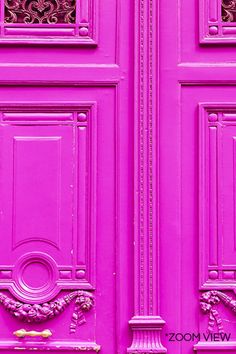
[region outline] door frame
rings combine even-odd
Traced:
[[[126,225],[132,222],[126,214],[126,210],[123,206],[130,197],[122,197],[122,191],[130,176],[126,174],[127,161],[124,157],[126,153],[128,132],[124,138],[122,134],[128,127],[128,123],[121,120],[123,114],[127,115],[128,107],[130,103],[126,94],[121,94],[123,88],[127,91],[128,83],[121,78],[122,69],[127,69],[126,60],[122,54],[116,63],[105,69],[102,65],[76,66],[64,65],[58,71],[58,65],[47,67],[38,64],[27,66],[27,64],[0,64],[1,84],[15,86],[25,85],[34,86],[109,86],[117,89],[117,107],[124,107],[118,109],[117,137],[119,142],[116,154],[116,168],[118,172],[116,183],[117,203],[116,201],[117,219],[116,231],[118,236],[117,247],[118,260],[116,260],[118,276],[117,297],[119,301],[117,308],[117,342],[119,348],[123,348],[126,343],[122,343],[123,325],[128,330],[128,326],[124,321],[134,299],[133,317],[129,321],[133,337],[132,345],[127,349],[128,353],[165,353],[166,349],[162,346],[160,337],[161,331],[165,323],[160,315],[159,260],[159,194],[158,190],[159,180],[159,23],[158,19],[159,9],[159,3],[154,0],[135,0],[133,12],[131,15],[135,22],[133,37],[134,47],[133,57],[134,65],[133,81],[134,85],[134,101],[132,105],[134,125],[133,130],[134,147],[133,190],[134,211],[133,244],[127,236],[127,243],[120,242],[122,233],[130,228]],[[133,251],[133,264],[134,268],[133,281],[134,290],[131,297],[129,281],[132,271],[126,267],[131,265],[126,255]],[[119,34],[119,53],[127,52],[127,35],[123,29]],[[121,2],[118,13],[120,27],[125,29],[126,24],[121,15],[125,7]],[[125,280],[121,275],[125,271],[129,274]],[[94,72],[97,76],[94,81]],[[118,85],[120,90],[118,95]],[[126,311],[122,311],[125,306]]]
[[[159,243],[159,186],[159,87],[159,23],[158,19],[159,9],[159,2],[154,0],[135,0],[134,56],[135,60],[134,71],[134,174],[134,315],[129,323],[133,332],[133,341],[127,353],[165,353],[166,349],[161,343],[160,333],[165,323],[160,314],[160,298],[159,275],[160,269],[159,260],[160,256]]]

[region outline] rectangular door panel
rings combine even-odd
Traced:
[[[47,90],[47,100],[43,100],[43,90],[39,88],[23,88],[24,92],[9,88],[1,93],[15,100],[0,101],[0,197],[1,258],[0,265],[0,315],[3,323],[0,350],[27,349],[34,347],[40,350],[98,351],[102,345],[106,347],[105,352],[114,352],[115,338],[115,286],[113,280],[114,276],[115,244],[115,155],[116,139],[114,119],[115,105],[115,97],[113,88],[94,89],[68,89],[52,88]],[[38,336],[29,336],[30,331],[36,331]],[[22,101],[29,93],[32,99]],[[99,324],[105,322],[107,327],[102,329]],[[108,335],[111,340],[109,346],[106,341]],[[64,99],[62,104],[60,100],[62,92]],[[102,254],[110,254],[107,258]],[[111,104],[106,105],[107,99]]]
[[[226,0],[203,0],[195,1],[191,3],[183,0],[179,8],[180,13],[179,22],[176,16],[171,25],[178,27],[178,35],[180,39],[179,48],[180,63],[224,63],[234,63],[235,60],[233,48],[236,40],[236,24],[234,16],[235,12],[235,1],[230,2]],[[214,65],[207,69],[204,65],[200,65],[199,70],[192,71],[192,77],[199,71],[205,71],[205,78],[211,76],[212,80],[217,78],[211,74],[214,69]],[[177,2],[163,4],[163,11],[168,14],[175,13],[178,7]],[[227,77],[230,77],[231,70],[228,70],[226,65],[224,69],[218,70],[217,73],[219,79],[226,79],[227,70],[228,71]]]
[[[88,0],[82,0],[78,1],[72,0],[65,2],[59,0],[47,2],[43,1],[39,2],[19,1],[13,4],[9,1],[1,2],[1,41],[3,43],[51,43],[58,43],[62,44],[68,42],[71,44],[79,44],[88,45],[95,44],[95,38],[96,30],[94,18],[95,16],[96,2]]]
[[[234,267],[235,261],[235,160],[235,138],[236,134],[235,125],[235,106],[224,104],[200,105],[200,150],[199,154],[200,162],[200,197],[199,204],[201,216],[200,217],[200,223],[201,247],[205,250],[205,254],[202,258],[202,267],[206,270],[205,279],[202,279],[202,286],[208,288],[212,285],[213,287],[226,288],[234,287],[235,279],[235,271]],[[204,264],[207,259],[208,257],[208,264]]]
[[[71,253],[72,241],[71,232],[73,224],[71,215],[73,210],[72,199],[70,188],[73,184],[73,145],[73,126],[41,125],[16,125],[12,122],[8,126],[5,122],[1,132],[3,165],[2,181],[7,181],[2,186],[6,198],[2,201],[4,210],[8,210],[5,214],[5,226],[4,231],[5,239],[2,258],[3,264],[13,264],[22,252],[21,247],[26,252],[32,252],[36,244],[39,251],[47,250],[53,258],[60,257],[56,260],[66,264],[71,263]],[[13,201],[9,204],[9,197]]]
[[[160,175],[160,206],[159,210],[160,232],[160,313],[166,324],[163,329],[162,342],[168,353],[184,354],[197,353],[230,353],[235,351],[236,345],[236,293],[235,282],[236,278],[235,207],[235,155],[236,123],[235,76],[236,71],[235,62],[235,1],[219,0],[213,1],[203,0],[190,2],[186,0],[160,3],[160,25],[159,58],[160,74],[158,103],[160,107],[159,137]],[[171,21],[171,25],[166,25],[166,13]]]
[[[133,42],[135,22],[133,1],[61,0],[5,0],[0,2],[0,212],[0,315],[2,326],[0,338],[0,352],[12,353],[18,350],[71,354],[77,352],[124,353],[130,345],[132,334],[128,322],[135,313],[133,302],[133,217],[134,213],[133,192],[133,150],[135,145],[133,135],[135,125],[133,119]]]
[[[171,146],[179,151],[179,159],[175,162],[175,156],[171,157],[170,150],[162,150],[163,174],[167,172],[170,164],[174,166],[176,162],[182,172],[181,179],[177,181],[175,176],[169,176],[162,180],[163,191],[168,191],[160,197],[166,199],[173,191],[167,187],[175,181],[181,204],[179,219],[181,228],[176,232],[174,223],[167,225],[165,220],[171,220],[171,214],[174,210],[167,205],[161,211],[163,239],[161,243],[162,257],[162,264],[161,285],[162,293],[168,293],[170,288],[175,299],[173,303],[168,297],[161,300],[163,317],[168,319],[163,331],[163,344],[171,351],[178,353],[192,353],[194,348],[198,353],[225,353],[234,350],[236,337],[235,332],[235,232],[234,226],[235,218],[235,181],[234,175],[235,171],[235,104],[233,104],[235,93],[235,87],[225,87],[223,97],[221,87],[187,86],[181,86],[181,108],[174,121],[177,128],[173,134]],[[169,125],[174,123],[170,115],[163,125],[163,131],[168,131]],[[172,228],[171,237],[164,233],[169,233]],[[168,267],[163,266],[168,262]],[[166,107],[165,112],[170,110]]]
[[[28,67],[20,76],[16,75],[15,79],[33,72],[31,79],[41,82],[42,78],[37,72],[42,64],[46,64],[43,69],[52,73],[52,70],[57,71],[54,65],[61,64],[61,69],[66,70],[69,76],[71,71],[77,72],[75,65],[83,64],[82,68],[86,71],[86,66],[91,64],[93,68],[100,65],[115,65],[118,61],[119,39],[119,34],[121,30],[125,35],[125,39],[129,33],[128,20],[129,13],[125,11],[120,15],[119,9],[117,1],[110,1],[106,0],[102,2],[95,0],[70,0],[66,1],[60,0],[47,0],[25,1],[21,0],[12,2],[12,1],[1,1],[0,10],[0,48],[1,52],[0,63],[5,68],[4,72],[8,71],[8,64],[19,64]],[[104,71],[103,80],[106,81],[107,76],[105,66],[99,68]],[[96,70],[95,78],[100,72]],[[71,75],[72,80],[78,76]],[[83,80],[85,81],[89,79],[89,75]],[[12,71],[9,66],[9,73]],[[34,68],[34,64],[39,67]],[[65,64],[69,66],[63,68]],[[81,81],[81,77],[76,79]]]

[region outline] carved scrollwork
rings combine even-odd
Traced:
[[[222,21],[227,22],[235,22],[236,20],[236,0],[222,0]]]
[[[70,24],[75,23],[76,0],[11,0],[5,0],[5,23],[9,23],[42,24]]]
[[[208,329],[209,333],[214,331],[214,325],[217,328],[219,333],[224,333],[223,325],[219,313],[215,307],[217,305],[221,302],[222,303],[227,307],[236,315],[236,301],[231,297],[227,295],[220,291],[214,290],[203,293],[200,299],[200,305],[203,312],[209,316]]]
[[[94,298],[92,294],[86,291],[74,291],[69,294],[50,302],[45,303],[41,304],[33,304],[23,303],[10,298],[4,294],[0,293],[0,302],[7,311],[17,319],[23,322],[32,323],[37,323],[44,322],[53,318],[64,312],[65,308],[69,305],[72,300],[75,299],[75,305],[70,326],[70,333],[74,333],[77,326],[83,324],[85,321],[84,313],[88,311],[93,307],[94,303]]]

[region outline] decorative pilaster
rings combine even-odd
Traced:
[[[133,332],[133,342],[127,353],[135,354],[165,353],[166,349],[161,344],[160,335],[164,322],[159,315],[159,265],[158,224],[157,220],[158,208],[157,182],[158,170],[158,148],[157,144],[158,120],[158,61],[158,57],[157,0],[135,0],[135,26],[134,43],[135,47],[134,60],[135,65],[134,70],[135,94],[134,92],[135,156],[135,209],[134,232],[134,263],[135,277],[134,286],[135,296],[134,317],[130,320],[130,325]]]

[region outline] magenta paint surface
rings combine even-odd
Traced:
[[[205,354],[234,352],[236,336],[235,327],[236,282],[235,241],[235,93],[235,22],[223,22],[221,16],[221,1],[210,1],[204,0],[191,2],[183,0],[179,3],[175,2],[160,2],[159,44],[160,84],[161,91],[158,102],[160,109],[159,144],[160,178],[159,210],[160,220],[160,314],[166,323],[162,332],[162,343],[169,353],[188,354],[195,352]],[[164,14],[168,14],[172,25],[167,26]],[[221,334],[228,334],[228,339],[222,340]]]
[[[221,15],[221,0],[177,1],[168,2],[139,0],[135,1],[81,0],[62,10],[71,12],[65,16],[36,14],[24,2],[22,10],[1,7],[0,36],[0,304],[1,331],[0,352],[12,353],[18,350],[63,353],[87,352],[145,354],[162,353],[187,354],[194,353],[213,354],[234,353],[236,346],[235,318],[236,308],[236,217],[235,192],[236,148],[235,61],[236,27],[233,21],[223,21]],[[31,17],[31,23],[24,22],[24,15]],[[229,340],[221,340],[224,334],[228,335]]]
[[[1,318],[6,322],[1,336],[6,339],[0,343],[2,349],[6,348],[8,342],[9,349],[17,346],[21,348],[30,347],[55,349],[68,347],[72,350],[83,347],[87,350],[98,350],[100,345],[97,341],[98,332],[97,321],[109,323],[112,328],[114,319],[110,314],[115,312],[115,288],[106,285],[113,283],[114,263],[114,194],[115,168],[111,168],[108,176],[105,168],[100,170],[101,166],[115,166],[114,153],[114,120],[106,122],[107,134],[103,131],[103,122],[98,122],[96,97],[101,112],[105,107],[102,95],[114,99],[114,91],[106,88],[101,93],[88,91],[80,94],[80,102],[74,103],[79,90],[71,89],[70,94],[71,100],[63,103],[41,102],[37,107],[38,88],[24,88],[16,92],[20,97],[14,108],[10,106],[3,108],[1,130],[1,165],[1,207],[3,211],[1,225],[4,238],[1,249]],[[21,328],[37,331],[48,329],[54,334],[47,339],[35,337],[15,338],[13,332]],[[53,98],[57,100],[63,93],[63,89],[53,89]],[[35,99],[32,105],[21,101],[25,94]],[[101,260],[102,251],[105,247],[111,256]],[[110,269],[106,276],[101,269],[101,279],[99,275],[99,267]],[[115,114],[112,104],[106,111],[111,116]],[[106,312],[103,311],[104,296],[108,298]],[[106,202],[104,206],[99,201],[102,196]],[[107,144],[112,148],[104,154]],[[99,233],[100,247],[96,246]],[[108,218],[105,226],[103,217]],[[108,235],[110,242],[106,242]]]
[[[133,140],[132,69],[130,62],[133,54],[132,23],[132,4],[128,2],[119,2],[82,0],[77,2],[76,21],[71,23],[44,24],[4,23],[3,3],[1,2],[0,71],[5,77],[1,76],[0,101],[0,314],[1,321],[0,351],[4,353],[38,350],[43,353],[71,353],[80,352],[125,353],[132,340],[129,322],[133,314],[133,224],[133,202],[129,203],[133,194]],[[53,334],[47,338],[39,334],[49,330]],[[22,337],[17,337],[21,329],[29,333]]]

